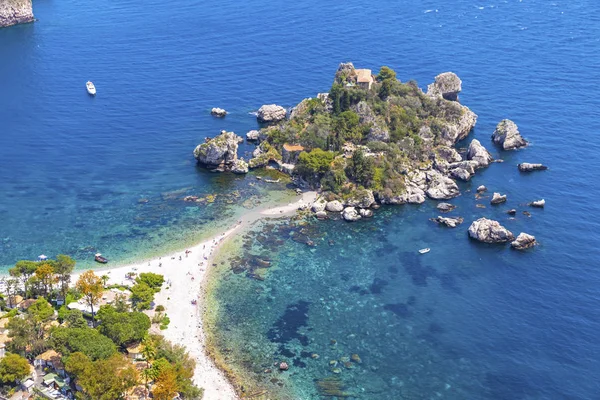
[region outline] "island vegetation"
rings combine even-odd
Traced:
[[[4,293],[0,297],[0,384],[2,393],[10,395],[18,390],[24,390],[44,398],[54,391],[57,395],[72,395],[78,399],[106,400],[148,398],[170,400],[177,396],[186,399],[202,399],[202,390],[192,384],[195,363],[182,346],[173,345],[157,333],[156,329],[165,329],[168,319],[163,306],[153,304],[154,296],[164,284],[164,276],[153,273],[141,273],[132,279],[132,286],[106,287],[107,275],[100,276],[90,270],[80,274],[74,285],[70,284],[76,261],[65,255],[59,255],[55,260],[33,261],[22,260],[9,270],[10,276],[4,279]],[[146,312],[154,308],[151,319]]]

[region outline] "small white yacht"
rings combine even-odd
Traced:
[[[96,89],[94,85],[91,81],[87,81],[89,82],[86,82],[86,86],[87,92],[91,95],[95,95],[96,93]]]
[[[423,248],[425,249],[420,249],[419,252],[420,254],[424,254],[430,252],[430,248]]]

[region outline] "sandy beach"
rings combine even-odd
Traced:
[[[132,281],[126,278],[127,273],[132,272],[138,273],[151,272],[163,275],[166,281],[160,293],[155,296],[155,304],[165,306],[170,322],[167,330],[158,331],[172,342],[184,346],[196,361],[196,369],[194,375],[194,383],[205,390],[204,398],[212,400],[223,400],[238,399],[234,389],[222,372],[216,367],[205,351],[205,340],[201,316],[203,304],[202,289],[207,271],[213,258],[221,245],[239,230],[261,218],[285,216],[294,214],[298,208],[312,204],[317,196],[317,192],[305,192],[297,201],[273,208],[253,210],[242,216],[234,226],[228,227],[221,233],[197,245],[184,250],[131,265],[115,267],[95,272],[109,275],[108,284],[132,285]],[[73,283],[78,278],[78,274],[73,274]],[[196,299],[196,304],[191,303]]]

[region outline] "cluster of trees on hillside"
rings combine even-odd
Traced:
[[[42,262],[20,261],[9,271],[10,275],[7,294],[1,298],[0,304],[7,312],[1,317],[9,320],[6,326],[10,340],[6,345],[7,355],[0,360],[0,386],[8,388],[30,375],[30,363],[39,355],[49,350],[53,350],[60,354],[66,370],[82,389],[75,394],[78,399],[111,400],[122,399],[128,390],[140,385],[151,388],[152,398],[170,400],[178,394],[185,399],[202,399],[202,390],[194,386],[192,380],[195,364],[183,347],[172,345],[161,336],[148,334],[153,321],[142,311],[152,308],[154,296],[164,283],[164,276],[151,273],[141,273],[136,279],[129,299],[117,296],[113,303],[96,308],[105,290],[106,276],[99,276],[92,271],[83,272],[72,287],[69,282],[76,262],[69,257],[60,255],[57,259]],[[56,305],[57,296],[61,296],[69,303],[82,298],[93,312],[86,315],[80,310]],[[127,348],[140,344],[144,360],[144,368],[137,368],[126,356]],[[16,301],[17,295],[35,299],[29,300],[28,307],[19,310],[11,301]],[[164,307],[158,306],[155,311],[164,311]]]

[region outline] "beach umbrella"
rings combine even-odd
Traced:
[[[46,256],[42,254],[43,255],[39,255],[38,258],[38,260],[41,261],[47,260],[47,256]]]

